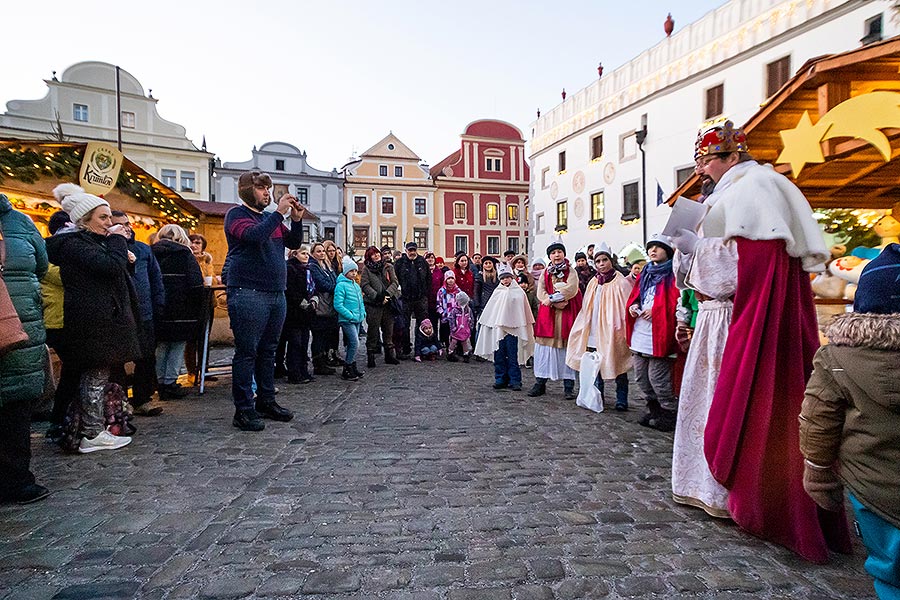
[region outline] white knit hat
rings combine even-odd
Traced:
[[[504,276],[513,277],[514,275],[512,269],[505,263],[501,263],[497,269],[498,278],[503,278]]]
[[[83,188],[71,183],[65,183],[57,186],[53,191],[54,196],[60,204],[63,210],[69,214],[71,222],[76,223],[93,209],[99,206],[110,206],[107,201],[94,195],[86,193]]]

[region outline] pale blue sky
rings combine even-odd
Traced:
[[[545,111],[559,103],[562,87],[572,94],[595,79],[598,61],[609,72],[664,38],[663,22],[670,11],[678,29],[723,4],[725,0],[561,1],[463,0],[459,2],[334,0],[330,2],[288,1],[195,3],[160,0],[152,3],[64,2],[55,1],[6,4],[3,43],[7,56],[0,81],[0,107],[10,100],[42,97],[47,89],[42,80],[80,60],[98,60],[117,64],[133,74],[157,98],[160,115],[187,127],[189,137],[199,144],[205,133],[210,150],[226,161],[248,160],[252,146],[273,140],[286,141],[307,150],[311,166],[322,169],[342,166],[354,148],[361,153],[391,131],[432,165],[457,148],[459,135],[468,123],[479,118],[499,118],[518,126],[528,138],[537,107]]]

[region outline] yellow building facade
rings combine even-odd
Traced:
[[[386,246],[402,250],[406,242],[415,241],[421,251],[434,248],[437,222],[434,201],[435,188],[426,165],[422,166],[420,157],[391,133],[361,154],[358,159],[344,166],[344,198],[347,238],[347,253],[359,257],[363,255],[367,247],[373,245],[379,248]]]

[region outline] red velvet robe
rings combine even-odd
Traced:
[[[809,276],[802,269],[800,259],[787,255],[784,240],[753,240],[735,238],[738,248],[738,279],[732,320],[720,372],[705,431],[704,450],[713,476],[729,490],[729,509],[735,522],[750,533],[783,545],[812,562],[822,563],[828,560],[828,548],[847,553],[852,551],[845,512],[833,513],[819,509],[803,488],[803,459],[799,449],[799,414],[807,381],[811,373],[813,356],[819,345],[816,318]]]
[[[658,357],[665,357],[675,354],[678,348],[675,336],[677,304],[680,298],[680,293],[673,278],[665,282],[659,282],[656,287],[653,306],[651,310],[651,317],[653,356]],[[636,319],[631,314],[630,310],[626,310],[626,335],[630,345]],[[628,307],[638,302],[640,291],[640,274],[638,274],[635,285],[627,301]]]

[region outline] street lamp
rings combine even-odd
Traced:
[[[647,230],[646,175],[646,156],[644,146],[648,133],[647,122],[647,115],[642,115],[642,127],[635,132],[635,140],[641,152],[642,158],[641,164],[642,168],[642,175],[641,179],[642,185],[642,194],[641,207],[642,225],[643,241],[645,248],[648,239]]]

